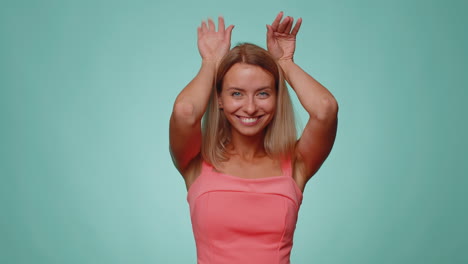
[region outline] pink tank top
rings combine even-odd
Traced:
[[[299,209],[303,198],[302,193],[292,177],[291,162],[287,161],[282,162],[283,175],[254,179],[247,179],[216,172],[211,165],[203,161],[200,175],[190,187],[187,196],[187,200],[189,204],[193,231],[197,249],[198,264],[251,264],[289,264],[294,235]]]

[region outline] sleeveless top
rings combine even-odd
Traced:
[[[293,244],[293,238],[300,206],[302,202],[303,195],[292,176],[291,162],[287,160],[282,162],[283,175],[261,178],[249,179],[216,172],[212,166],[203,161],[200,175],[191,185],[187,194],[193,231],[196,244],[198,264],[251,264],[290,264],[290,254]]]

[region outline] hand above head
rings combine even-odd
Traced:
[[[212,19],[210,17],[207,22],[203,21],[202,22],[200,27],[198,27],[198,48],[201,56],[204,61],[214,62],[218,65],[223,56],[230,50],[231,38],[231,32],[235,25],[231,25],[225,29],[224,18],[220,16],[218,19],[218,30],[216,33],[215,25]]]
[[[276,17],[272,24],[267,26],[267,46],[268,50],[273,57],[277,60],[292,60],[294,55],[296,40],[296,36],[302,23],[302,19],[300,17],[297,21],[293,29],[292,27],[294,23],[294,18],[287,16],[281,21],[284,12],[280,12]]]

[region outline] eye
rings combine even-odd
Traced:
[[[269,97],[270,94],[268,92],[262,91],[263,92],[259,92],[258,95],[263,98],[265,98]]]
[[[231,96],[236,97],[242,96],[241,95],[241,93],[237,91],[234,92],[233,93],[232,91]]]

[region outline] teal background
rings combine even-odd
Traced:
[[[200,60],[196,45],[196,28],[202,19],[223,14],[229,24],[235,24],[233,43],[248,41],[265,47],[265,27],[280,10],[304,20],[298,39],[296,62],[328,88],[336,97],[340,105],[338,134],[333,151],[320,170],[307,185],[297,226],[291,259],[293,263],[468,263],[467,160],[467,69],[467,1],[373,1],[369,0],[341,1],[214,1],[32,1],[2,1],[0,12],[0,176],[0,263],[196,263],[196,254],[183,179],[173,167],[168,150],[168,122],[175,96],[198,72]],[[294,98],[297,113],[302,124],[307,121],[305,112]]]

